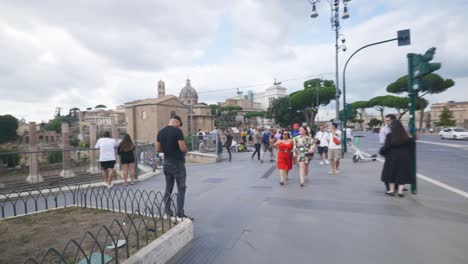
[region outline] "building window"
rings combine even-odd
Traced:
[[[176,115],[176,112],[175,111],[171,111],[170,117],[172,117]]]
[[[142,120],[148,119],[147,118],[147,112],[146,111],[142,111],[141,116]]]

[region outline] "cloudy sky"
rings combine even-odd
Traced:
[[[235,87],[254,86],[241,89],[246,94],[247,90],[262,91],[273,83],[274,79],[283,80],[283,85],[291,92],[302,88],[302,83],[309,76],[323,75],[326,79],[334,79],[334,33],[330,27],[330,8],[327,1],[322,0],[318,5],[319,18],[310,19],[311,5],[305,0],[241,0],[229,1],[209,0],[177,1],[149,0],[126,1],[114,0],[51,1],[3,0],[0,5],[0,114],[10,114],[28,121],[45,121],[51,118],[56,107],[63,107],[65,112],[74,106],[83,109],[101,104],[113,107],[132,100],[155,97],[157,80],[165,80],[167,94],[178,94],[188,75],[199,92],[200,100],[209,103],[221,101],[236,94]],[[366,44],[396,37],[396,30],[411,28],[412,46],[399,47],[393,42],[370,48],[355,56],[348,66],[347,79],[348,101],[365,100],[384,93],[386,85],[407,73],[406,53],[422,53],[431,47],[437,47],[435,61],[442,62],[442,69],[437,72],[444,77],[454,79],[456,85],[445,93],[427,98],[433,103],[454,100],[468,100],[468,68],[467,35],[463,29],[467,24],[468,0],[455,0],[443,2],[435,0],[352,0],[349,4],[350,19],[342,20],[342,32],[346,39],[347,51],[340,54],[340,68],[353,51]]]

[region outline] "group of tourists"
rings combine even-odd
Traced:
[[[316,151],[320,156],[320,165],[326,164],[330,164],[330,173],[331,175],[340,173],[339,169],[341,156],[341,133],[337,128],[337,123],[332,123],[328,126],[321,125],[316,134],[307,126],[300,127],[299,124],[294,124],[292,130],[284,129],[267,129],[257,128],[250,133],[245,128],[241,133],[241,140],[249,140],[250,135],[252,138],[252,144],[255,150],[251,156],[252,161],[256,157],[263,164],[265,157],[269,152],[271,162],[273,162],[276,156],[277,166],[280,173],[280,184],[284,185],[288,180],[289,173],[295,163],[299,168],[299,185],[303,187],[309,174],[309,164]]]

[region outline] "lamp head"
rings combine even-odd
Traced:
[[[312,12],[310,16],[311,18],[315,18],[318,17],[318,12],[316,10],[316,6],[314,3],[312,7]]]
[[[342,16],[342,19],[346,19],[350,17],[350,14],[349,16],[347,5],[345,4],[344,8],[344,12]]]

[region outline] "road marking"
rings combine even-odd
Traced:
[[[456,148],[468,150],[468,145],[453,144],[445,143],[432,142],[428,141],[418,140],[415,142],[420,143],[429,144],[443,146]]]
[[[439,181],[433,179],[422,174],[418,173],[417,172],[417,176],[418,178],[433,184],[439,187],[444,189],[455,193],[463,197],[468,198],[468,193],[454,187],[448,185]],[[381,158],[377,158],[378,161],[383,163],[386,161],[385,160]],[[360,152],[363,154],[368,156],[372,156],[369,154],[364,152]]]

